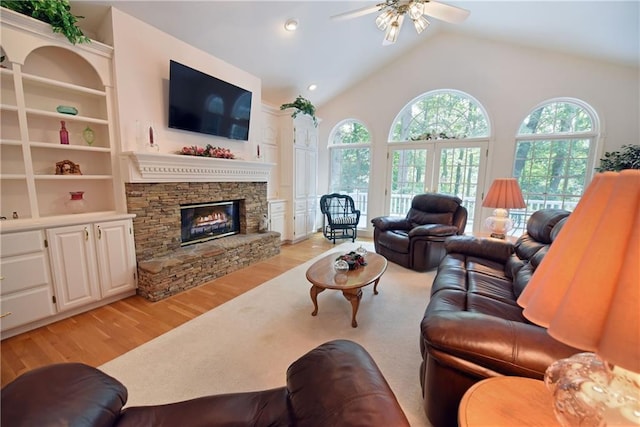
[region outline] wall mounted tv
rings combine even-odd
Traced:
[[[177,129],[218,136],[236,140],[248,140],[252,96],[251,92],[234,85],[174,61],[170,59],[169,105],[168,122],[168,128]]]

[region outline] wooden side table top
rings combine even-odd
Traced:
[[[475,384],[465,393],[459,407],[458,420],[460,427],[488,426],[496,427],[503,426],[530,426],[561,427],[553,411],[553,397],[542,381],[529,378],[506,376],[485,379]]]

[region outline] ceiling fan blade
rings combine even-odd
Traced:
[[[424,14],[434,18],[440,20],[450,23],[462,23],[469,15],[471,11],[457,7],[434,1],[429,1],[424,3]]]
[[[378,11],[381,7],[378,5],[371,5],[373,6],[368,6],[360,8],[350,11],[331,16],[330,19],[333,20],[343,20],[355,18],[371,13]]]

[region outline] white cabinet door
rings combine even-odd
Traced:
[[[96,249],[101,292],[102,298],[121,293],[136,288],[136,264],[132,220],[121,220],[98,223],[94,224],[94,235],[96,239]]]
[[[308,191],[308,175],[310,171],[307,169],[308,165],[308,157],[309,153],[308,150],[300,148],[295,148],[295,172],[294,185],[295,189],[294,196],[296,200],[307,197]]]
[[[286,224],[285,220],[286,208],[286,202],[279,200],[281,201],[269,201],[269,230],[272,231],[279,232],[281,235],[281,240],[284,240],[285,236],[285,228]]]
[[[0,239],[2,247],[0,265],[0,312],[2,316],[0,323],[0,330],[5,331],[55,314],[56,306],[53,300],[53,291],[50,278],[48,260],[44,245],[44,235],[39,231],[33,231],[3,234]]]
[[[58,309],[62,311],[77,307],[96,301],[100,299],[94,243],[93,229],[90,224],[52,228],[46,231],[50,247],[49,251],[54,282],[54,287],[57,298]]]

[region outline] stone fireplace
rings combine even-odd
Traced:
[[[261,217],[267,213],[267,192],[268,164],[235,160],[200,158],[165,154],[127,153],[126,201],[128,212],[137,215],[133,220],[138,266],[138,293],[151,301],[157,301],[275,255],[280,252],[280,235],[274,232],[258,233]],[[238,200],[240,233],[187,246],[181,246],[181,205],[208,203],[228,200]]]

